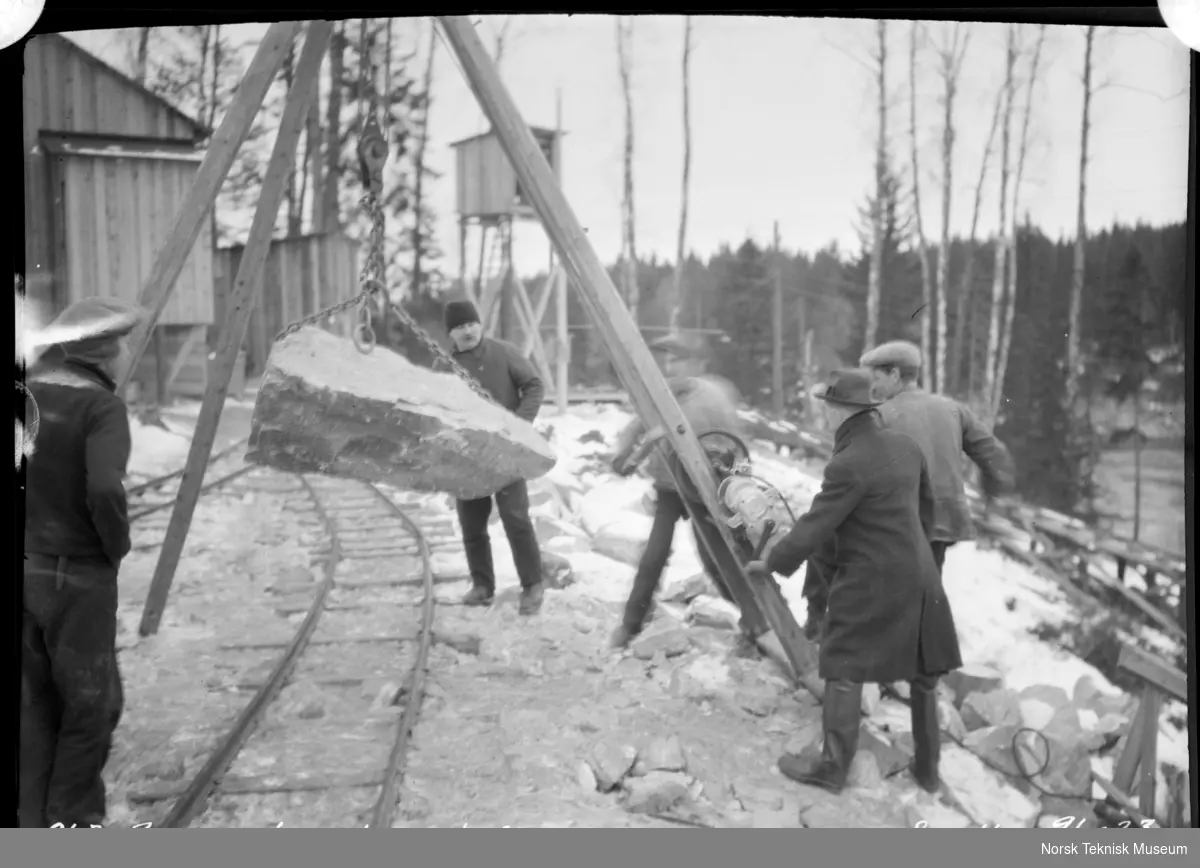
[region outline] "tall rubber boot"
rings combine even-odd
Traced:
[[[930,793],[936,793],[940,787],[939,765],[940,751],[940,730],[938,714],[937,680],[933,678],[921,678],[910,682],[911,720],[914,745],[914,760],[909,770],[920,787]]]
[[[861,722],[862,683],[830,680],[826,682],[823,703],[823,745],[821,758],[815,762],[808,762],[795,755],[786,755],[780,758],[777,766],[785,776],[796,782],[838,793],[845,787],[853,759],[857,751]]]

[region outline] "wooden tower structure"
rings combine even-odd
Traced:
[[[461,292],[478,307],[486,334],[515,343],[529,353],[549,384],[554,380],[539,330],[551,291],[560,275],[553,271],[536,305],[515,270],[513,255],[513,228],[521,221],[540,221],[537,212],[521,186],[516,173],[494,130],[451,143],[455,153],[456,207],[459,223],[459,253]],[[561,182],[561,130],[529,127],[556,180]]]

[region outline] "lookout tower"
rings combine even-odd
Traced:
[[[451,143],[455,152],[456,182],[456,209],[459,221],[459,260],[462,291],[477,304],[486,334],[516,340],[516,316],[532,317],[534,311],[513,269],[513,226],[518,221],[538,221],[538,215],[525,195],[498,137],[490,131]],[[529,127],[556,179],[561,182],[561,130]],[[527,326],[536,331],[539,323],[532,321]],[[468,254],[472,247],[478,251],[476,257]]]

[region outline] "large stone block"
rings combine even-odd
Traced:
[[[416,366],[397,354],[380,347],[367,356],[358,352],[351,341],[309,326],[281,340],[272,350],[256,401],[247,460],[288,472],[313,472],[383,483],[406,489],[443,492],[465,499],[487,496],[514,482],[542,477],[557,463],[552,449],[530,424],[476,394],[457,376]]]

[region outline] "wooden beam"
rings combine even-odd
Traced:
[[[649,429],[661,426],[669,443],[678,455],[684,472],[690,477],[711,515],[720,516],[714,471],[688,421],[670,391],[636,325],[586,236],[585,230],[572,211],[545,157],[499,76],[469,17],[447,16],[440,20],[466,78],[505,152],[529,201],[533,204],[563,264],[582,296],[593,323],[604,339],[619,377]],[[749,585],[773,630],[782,637],[795,636],[795,620],[772,577],[752,581],[739,566],[726,578],[732,585]],[[798,678],[812,659],[809,650],[782,639]],[[729,528],[717,520],[721,541],[730,553],[738,552]]]
[[[189,356],[194,350],[197,343],[202,342],[206,343],[205,339],[207,331],[206,326],[194,326],[189,332],[175,357],[172,361],[164,382],[164,396],[169,393],[187,362]]]
[[[554,390],[553,370],[549,362],[540,333],[539,322],[536,317],[524,283],[514,275],[512,283],[515,289],[516,311],[527,332],[527,339],[525,343],[524,355],[528,356],[530,352],[529,346],[531,343],[534,360],[546,381],[546,385],[549,390]]]
[[[311,82],[317,76],[332,30],[332,22],[319,20],[308,23],[308,31],[282,117],[250,230],[229,301],[228,318],[219,336],[215,360],[207,386],[187,462],[160,556],[147,597],[139,632],[144,637],[157,632],[180,556],[184,547],[223,409],[231,376],[244,338],[255,295],[261,283],[258,278],[267,255],[273,230],[295,155],[297,142],[306,120],[307,102],[312,92]]]
[[[1181,671],[1134,646],[1123,644],[1119,653],[1118,666],[1180,702],[1187,704],[1188,700],[1186,675]]]
[[[566,415],[568,400],[570,352],[571,348],[571,338],[568,326],[569,313],[567,293],[568,289],[566,273],[560,268],[554,271],[557,314],[557,353],[556,357],[557,375],[557,405],[560,415]]]
[[[182,270],[199,237],[201,230],[241,146],[247,137],[269,89],[285,59],[303,22],[275,22],[269,26],[208,148],[164,243],[142,288],[138,301],[150,314],[131,334],[129,342],[131,352],[118,379],[118,391],[123,390],[131,378],[150,341],[153,330],[167,304]]]

